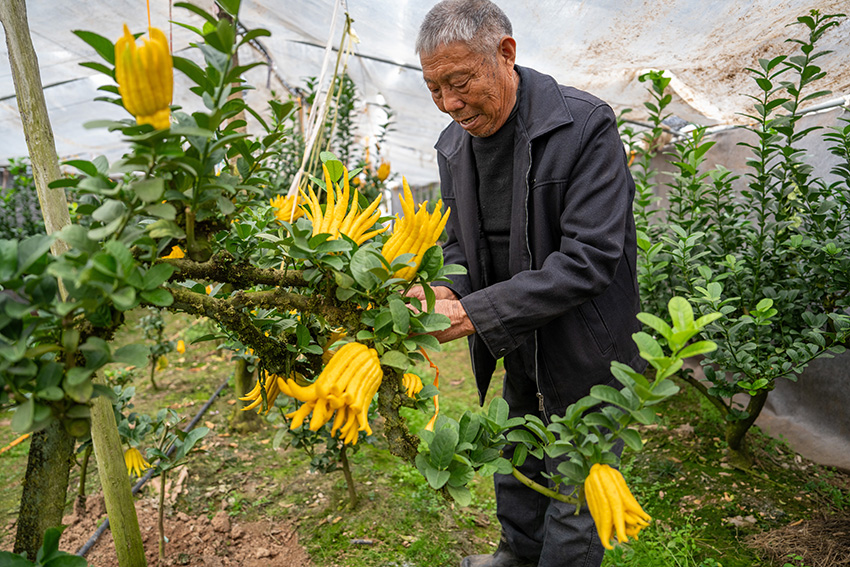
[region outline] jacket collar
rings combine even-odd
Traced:
[[[515,67],[520,76],[522,93],[518,110],[518,120],[517,127],[525,130],[530,141],[550,131],[573,121],[568,105],[556,81],[550,76],[538,72],[530,68],[518,66]],[[442,133],[434,147],[449,159],[457,153],[472,138],[457,123],[452,122]]]

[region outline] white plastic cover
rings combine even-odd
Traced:
[[[560,81],[589,91],[610,103],[617,110],[633,108],[632,119],[644,117],[643,102],[647,100],[646,85],[636,79],[646,69],[666,69],[673,77],[674,102],[668,110],[683,120],[704,124],[742,123],[752,101],[739,93],[756,91],[744,68],[758,66],[757,58],[790,53],[795,46],[782,40],[791,35],[802,37],[804,26],[786,26],[815,7],[824,13],[848,12],[847,0],[582,0],[501,0],[500,5],[512,20],[518,47],[518,63],[552,74]],[[361,41],[347,67],[366,103],[362,109],[360,134],[373,142],[377,124],[386,121],[379,105],[386,102],[395,112],[394,128],[381,152],[395,169],[417,185],[438,180],[433,143],[448,120],[434,106],[423,83],[413,47],[419,23],[435,1],[385,0],[244,0],[239,17],[246,28],[265,27],[273,36],[259,40],[270,57],[271,66],[255,69],[247,79],[259,89],[249,97],[259,110],[272,91],[285,92],[284,84],[303,87],[305,77],[318,75],[329,39],[334,48],[338,47],[346,10]],[[108,155],[113,160],[124,148],[119,135],[81,127],[86,121],[126,115],[122,109],[104,102],[92,102],[108,78],[77,64],[100,59],[72,30],[90,30],[115,40],[121,35],[124,21],[137,33],[147,28],[146,2],[139,0],[88,0],[82,1],[28,0],[28,17],[60,157]],[[27,154],[4,40],[0,60],[0,162]],[[829,76],[818,87],[834,91],[830,99],[850,94],[850,22],[846,19],[828,32],[818,46],[835,52],[818,61]],[[176,6],[169,17],[170,0],[150,0],[152,23],[171,35],[174,54],[186,55],[187,45],[196,38],[192,32],[168,23],[169,19],[200,26],[199,18]],[[192,110],[201,104],[188,90],[188,80],[177,72],[174,102]],[[240,51],[240,63],[266,58],[260,51],[246,48]],[[341,1],[336,28],[331,35],[330,24],[335,5]],[[212,12],[212,0],[191,0]]]

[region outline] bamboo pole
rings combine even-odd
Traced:
[[[43,92],[36,54],[30,37],[24,0],[1,0],[0,5],[0,20],[4,27],[17,99],[46,230],[49,235],[70,223],[67,200],[63,190],[50,190],[47,184],[60,177],[59,163]],[[146,561],[131,491],[123,461],[123,453],[112,406],[106,397],[98,397],[93,400],[92,415],[92,436],[107,510],[109,517],[120,567],[144,567]],[[69,249],[66,243],[57,240],[51,250],[56,256]],[[63,492],[63,507],[67,481],[66,477]]]
[[[53,132],[50,124],[39,71],[37,57],[30,37],[24,0],[3,0],[0,4],[0,20],[4,26],[10,63],[17,99],[37,192],[47,234],[51,234],[70,223],[68,203],[63,189],[50,189],[47,184],[60,178],[59,160],[56,152]],[[51,249],[55,256],[67,250],[69,245],[57,239]]]

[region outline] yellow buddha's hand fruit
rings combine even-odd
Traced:
[[[421,379],[418,375],[411,373],[404,373],[402,380],[402,385],[408,397],[413,398],[422,390],[423,386]]]
[[[430,248],[435,245],[443,230],[450,214],[450,208],[442,215],[442,200],[438,201],[432,214],[427,211],[427,201],[420,204],[419,210],[414,213],[414,206],[413,197],[406,179],[403,177],[403,194],[401,201],[403,217],[396,216],[393,232],[383,246],[382,255],[390,264],[400,255],[408,253],[413,254],[412,265],[398,270],[394,275],[409,281],[414,277],[420,265],[425,252]]]
[[[125,451],[124,458],[126,467],[130,476],[141,477],[144,472],[151,467],[150,463],[146,461],[142,454],[137,448],[131,447]]]
[[[309,429],[315,431],[333,419],[331,434],[340,436],[345,444],[356,444],[360,431],[365,431],[368,436],[372,431],[367,420],[369,406],[383,379],[383,374],[377,352],[358,342],[348,342],[336,351],[315,382],[307,386],[300,386],[293,380],[278,380],[280,390],[287,395],[301,401],[303,405],[286,416],[292,420],[290,428],[295,429],[303,425],[310,413]]]
[[[270,200],[270,205],[274,210],[274,214],[277,219],[282,222],[291,222],[303,216],[304,212],[300,205],[299,194],[285,196],[279,195]]]
[[[125,109],[135,116],[138,124],[150,124],[157,129],[164,129],[170,127],[170,108],[173,92],[173,71],[172,58],[165,34],[157,28],[149,27],[149,39],[144,39],[142,46],[137,46],[135,38],[124,24],[124,35],[115,43],[115,76]]]
[[[250,402],[244,407],[240,411],[247,411],[256,409],[257,414],[262,413],[263,407],[263,390],[265,390],[266,406],[265,414],[269,413],[281,391],[278,385],[279,381],[276,375],[270,374],[263,378],[259,379],[252,390],[244,396],[239,398],[241,401]]]
[[[628,488],[622,475],[619,471],[607,465],[597,463],[592,466],[584,485],[584,493],[588,508],[594,520],[602,545],[608,549],[613,549],[612,538],[615,534],[619,542],[627,542],[629,537],[637,538],[640,530],[649,525],[650,516],[644,512]]]
[[[385,181],[388,177],[390,173],[391,169],[389,162],[382,162],[379,167],[376,175],[379,181]]]
[[[373,237],[385,231],[387,227],[371,230],[382,214],[377,210],[381,198],[381,194],[365,209],[361,211],[359,204],[359,193],[356,189],[352,194],[349,182],[347,169],[343,168],[343,186],[332,182],[327,167],[323,164],[327,201],[323,211],[316,192],[310,186],[308,194],[301,193],[306,203],[304,210],[304,215],[311,220],[313,227],[312,235],[329,234],[331,240],[339,238],[340,234],[344,234],[359,245]]]

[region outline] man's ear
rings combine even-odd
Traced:
[[[504,36],[499,43],[498,57],[500,62],[504,62],[513,68],[516,57],[516,42],[514,38],[510,36]]]

